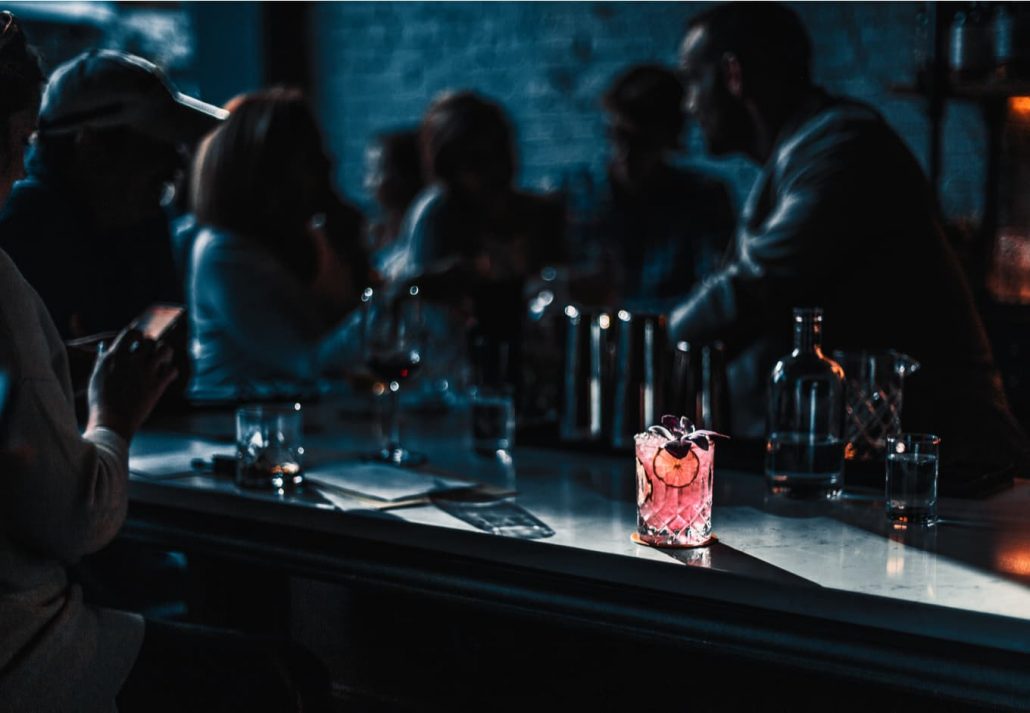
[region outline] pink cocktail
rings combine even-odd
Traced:
[[[712,436],[719,435],[708,431],[694,431],[688,420],[670,420],[665,416],[662,426],[656,426],[635,437],[638,517],[637,537],[643,543],[660,546],[694,547],[706,544],[712,537],[712,508],[714,441]]]

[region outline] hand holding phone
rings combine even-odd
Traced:
[[[185,308],[181,305],[167,304],[156,304],[149,307],[132,323],[131,327],[140,331],[146,338],[158,341],[177,325],[185,312]]]
[[[128,327],[114,340],[110,346],[99,354],[88,386],[89,421],[88,428],[108,427],[129,441],[153,409],[169,384],[177,377],[178,372],[173,363],[174,352],[169,345],[145,338],[140,330]]]

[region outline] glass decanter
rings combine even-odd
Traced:
[[[820,308],[795,308],[794,313],[794,350],[775,365],[770,376],[765,471],[768,485],[773,492],[806,497],[832,497],[840,492],[843,480],[845,377],[843,367],[823,354],[821,346],[822,312]]]

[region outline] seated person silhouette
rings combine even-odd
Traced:
[[[614,301],[620,306],[657,312],[670,307],[706,275],[718,269],[736,226],[734,211],[726,184],[697,170],[677,166],[671,161],[680,149],[685,119],[683,87],[673,72],[659,65],[639,65],[624,71],[613,82],[603,97],[611,151],[595,223],[599,238],[614,270]]]
[[[766,384],[774,361],[788,352],[792,306],[818,306],[824,308],[824,344],[830,349],[895,349],[914,357],[923,367],[906,381],[902,425],[905,430],[939,434],[947,462],[977,464],[975,469],[941,467],[942,484],[953,478],[976,478],[986,470],[1015,466],[1020,474],[1030,473],[1030,444],[1009,411],[983,327],[964,273],[942,232],[926,178],[907,146],[874,108],[852,100],[829,95],[813,83],[810,72],[811,41],[795,11],[776,3],[732,3],[704,9],[690,21],[681,49],[681,70],[687,93],[687,106],[701,127],[708,151],[715,155],[741,153],[762,169],[744,209],[734,252],[726,266],[696,287],[670,315],[672,337],[689,340],[723,340],[733,357],[728,369],[734,435],[761,436],[765,425]]]
[[[376,136],[366,151],[366,171],[364,181],[364,188],[374,200],[378,209],[378,216],[369,225],[370,249],[374,251],[389,249],[400,235],[404,218],[410,206],[426,184],[420,155],[419,134],[417,129],[402,129],[383,133]]]
[[[275,88],[240,99],[227,120],[202,142],[196,157],[192,179],[194,213],[201,228],[194,242],[190,263],[188,300],[191,324],[191,353],[194,371],[191,392],[196,397],[249,397],[276,390],[309,389],[323,373],[342,370],[358,357],[357,306],[360,292],[371,280],[367,257],[361,244],[360,220],[336,195],[331,185],[330,166],[315,119],[299,92]]]
[[[177,92],[155,65],[139,57],[107,49],[86,52],[55,69],[43,93],[36,139],[27,158],[27,177],[17,183],[0,216],[0,246],[9,254],[31,285],[38,291],[64,339],[120,329],[154,302],[182,302],[182,288],[175,269],[167,214],[161,208],[166,188],[182,165],[181,153],[224,117],[224,111]]]
[[[388,276],[421,275],[426,295],[464,304],[465,319],[453,322],[451,340],[467,328],[496,345],[504,345],[509,355],[504,381],[517,382],[518,352],[526,306],[523,290],[527,280],[545,267],[564,261],[564,216],[560,202],[515,188],[516,156],[512,126],[500,105],[471,91],[445,94],[431,104],[422,122],[421,137],[424,162],[432,182],[409,210],[399,248],[385,266]],[[431,274],[442,271],[443,279],[432,280]]]

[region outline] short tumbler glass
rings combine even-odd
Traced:
[[[937,519],[937,490],[940,438],[932,434],[903,434],[887,437],[886,479],[886,513],[889,520],[902,524],[934,524]]]
[[[473,391],[471,399],[471,409],[473,448],[478,454],[486,456],[509,453],[514,445],[516,422],[514,400],[511,389],[478,387]]]
[[[302,444],[302,420],[301,405],[297,403],[287,406],[247,406],[236,410],[237,463],[236,482],[240,487],[282,490],[290,489],[303,483],[302,459],[304,451]]]
[[[706,447],[693,446],[685,455],[678,456],[666,449],[670,439],[656,433],[646,432],[635,437],[638,527],[635,539],[641,543],[666,547],[696,547],[708,544],[712,539],[712,513],[714,441],[706,438]]]

